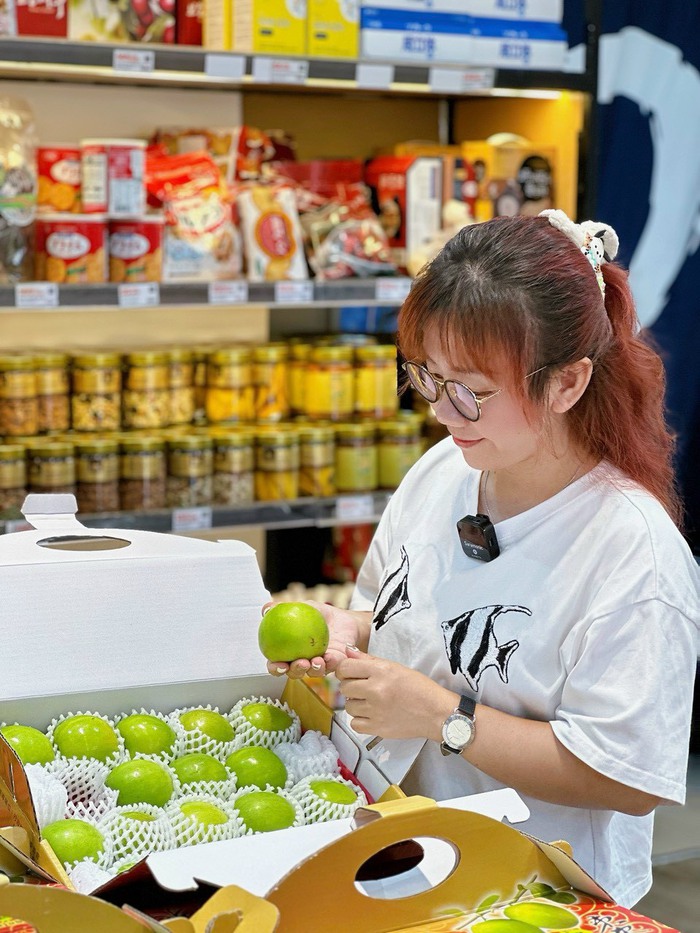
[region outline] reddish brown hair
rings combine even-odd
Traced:
[[[578,247],[544,218],[518,217],[497,219],[463,228],[419,274],[399,314],[398,344],[405,358],[423,361],[425,329],[438,329],[445,351],[456,368],[476,369],[491,377],[497,372],[530,406],[541,407],[553,368],[588,356],[594,364],[589,386],[568,415],[573,442],[596,458],[608,461],[653,494],[679,524],[682,510],[675,488],[672,463],[673,441],[664,417],[665,374],[661,358],[638,331],[636,312],[625,269],[611,262],[603,265],[606,292],[604,301],[591,265]],[[544,371],[525,381],[526,374],[545,366]]]

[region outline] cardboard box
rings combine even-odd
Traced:
[[[225,50],[254,54],[302,55],[306,53],[307,13],[307,0],[204,0],[204,44],[208,49]]]
[[[454,13],[480,17],[547,22],[561,22],[563,13],[563,0],[377,0],[371,1],[361,3],[363,7],[408,11],[413,14],[426,12],[431,13]]]
[[[307,54],[311,56],[322,56],[334,58],[357,58],[359,45],[359,14],[356,0],[308,0],[307,27]]]
[[[21,36],[48,36],[60,38],[65,38],[67,34],[68,22],[68,11],[67,0],[15,0],[17,27],[17,34]]]

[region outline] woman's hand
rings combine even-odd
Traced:
[[[341,682],[340,691],[346,697],[345,710],[352,717],[351,726],[359,733],[399,739],[422,738],[441,741],[441,730],[443,722],[453,711],[459,700],[458,695],[436,683],[426,676],[395,662],[372,656],[356,649],[347,648],[347,656],[337,667],[336,674]]]
[[[325,619],[329,630],[329,643],[325,654],[311,659],[300,659],[289,662],[269,661],[267,666],[270,673],[276,676],[286,675],[294,680],[304,676],[321,677],[328,673],[335,671],[339,663],[347,657],[347,646],[367,646],[372,613],[359,611],[343,610],[325,603],[308,600],[306,603],[321,612]],[[263,606],[263,613],[272,606],[271,602]]]

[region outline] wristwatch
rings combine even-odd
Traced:
[[[475,702],[472,698],[462,695],[458,706],[451,715],[447,717],[442,727],[442,741],[440,745],[441,752],[445,756],[452,754],[461,754],[465,748],[471,744],[475,737]]]

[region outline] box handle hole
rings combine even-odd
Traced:
[[[377,852],[362,864],[356,874],[355,887],[361,893],[371,898],[389,900],[412,896],[431,890],[446,880],[456,870],[460,857],[454,845],[443,839],[434,837],[417,837],[397,842]]]

